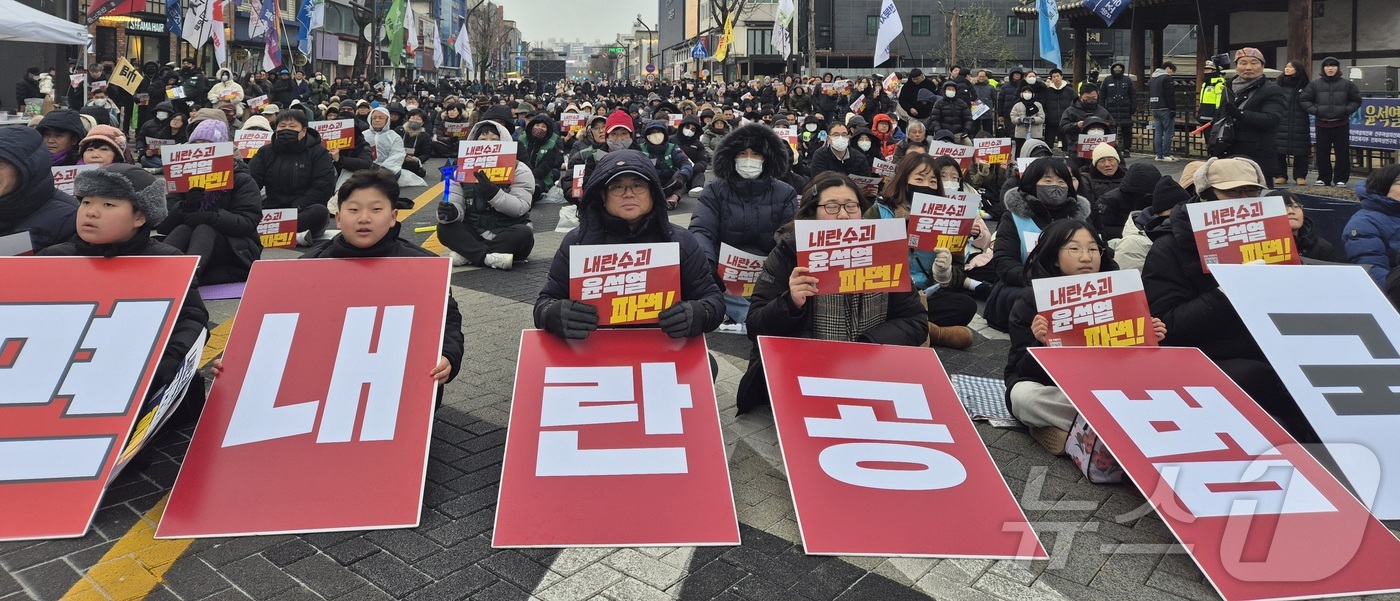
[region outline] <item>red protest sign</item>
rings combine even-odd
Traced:
[[[329,150],[344,150],[354,148],[355,140],[354,119],[339,119],[326,121],[314,121],[308,124],[320,135],[322,146]]]
[[[264,209],[262,218],[257,228],[263,248],[291,248],[296,245],[295,238],[297,231],[298,210],[294,208],[284,208],[282,209]]]
[[[798,258],[798,264],[809,269],[809,275],[818,278],[817,287],[821,294],[902,291],[910,290],[910,280],[907,272],[908,246],[905,220],[896,219],[874,219],[870,220],[797,220],[795,224]]]
[[[935,352],[919,348],[762,336],[758,340],[779,440],[806,553],[821,555],[880,555],[1033,559],[1047,556],[958,399]],[[853,510],[876,507],[879,511]]]
[[[597,330],[584,341],[564,341],[537,329],[522,332],[492,545],[498,547],[738,545],[737,517],[730,486],[727,461],[703,337],[676,340],[655,329]]]
[[[970,200],[939,197],[915,192],[910,203],[908,247],[931,252],[937,248],[945,248],[955,255],[963,254],[969,242],[973,223],[977,216],[979,203]]]
[[[253,130],[241,130],[235,133],[234,140],[235,147],[240,157],[246,160],[251,159],[262,147],[271,142],[273,133],[269,131]]]
[[[672,129],[678,128],[680,124],[683,119],[683,115],[677,114],[668,114],[668,126]]]
[[[1032,283],[1038,313],[1051,323],[1046,346],[1157,346],[1148,305],[1139,271],[1133,269],[1036,279]]]
[[[581,130],[585,124],[588,114],[574,112],[572,113],[565,113],[561,114],[559,124],[561,129],[564,133]]]
[[[745,252],[727,244],[721,243],[718,255],[718,273],[725,286],[725,292],[732,296],[746,297],[751,296],[759,276],[762,272],[765,257]]]
[[[201,188],[208,192],[233,189],[234,145],[229,142],[167,145],[161,147],[161,152],[167,193],[186,193],[192,188]]]
[[[419,522],[436,386],[429,375],[441,353],[450,264],[444,257],[257,261],[253,266],[223,360],[224,370],[214,383],[157,532],[158,537],[169,538],[410,527]],[[293,289],[317,290],[315,297],[287,292]]]
[[[896,166],[893,162],[887,161],[883,159],[876,158],[872,160],[872,170],[876,175],[880,177],[883,183],[888,183],[893,176]]]
[[[1116,134],[1094,135],[1080,134],[1077,139],[1076,154],[1077,158],[1084,159],[1092,159],[1092,155],[1095,148],[1099,145],[1105,143],[1116,147]]]
[[[163,138],[147,137],[146,140],[147,149],[154,151],[159,151],[160,148],[166,145],[172,145],[177,143],[177,141],[173,139]]]
[[[930,155],[935,157],[942,156],[947,156],[958,161],[960,168],[965,171],[970,167],[974,158],[976,151],[973,147],[946,142],[936,141],[931,143],[929,151]]]
[[[517,153],[518,143],[513,141],[487,141],[485,142],[463,142],[459,144],[455,179],[459,182],[475,182],[475,171],[479,169],[484,171],[492,183],[510,186],[514,181],[514,175],[517,164]]]
[[[269,97],[266,95],[261,95],[247,100],[249,110],[253,112],[258,112],[263,107],[270,103]]]
[[[1261,261],[1266,264],[1300,264],[1301,260],[1295,246],[1291,227],[1288,221],[1286,208],[1281,197],[1265,197],[1190,203],[1185,207],[1194,233],[1203,269],[1208,273],[1212,264],[1243,264]]]
[[[601,325],[644,324],[657,322],[659,313],[680,299],[679,245],[675,243],[655,243],[651,244],[583,245],[570,246],[570,298],[598,308]]]
[[[1064,392],[1224,599],[1292,599],[1400,591],[1400,541],[1368,512],[1337,480],[1197,348],[1034,348],[1030,351]]]
[[[466,139],[469,134],[471,124],[465,121],[460,122],[444,121],[443,124],[445,134],[449,137],[459,139]]]
[[[0,501],[0,541],[83,536],[101,498],[118,455],[128,439],[198,263],[197,256],[96,258],[0,257],[0,276],[7,284],[0,293],[0,391]]]
[[[75,180],[78,173],[98,168],[98,165],[77,165],[69,166],[51,167],[51,172],[55,188],[70,195],[74,193]]]
[[[979,161],[994,165],[1001,164],[1008,164],[1012,155],[1013,145],[1011,138],[974,138],[975,157]]]
[[[584,183],[587,173],[586,168],[586,164],[577,164],[572,166],[572,186],[573,198],[578,199],[582,198],[584,190]]]
[[[773,128],[773,131],[782,139],[787,142],[796,157],[798,154],[798,130],[794,127],[784,127],[782,128]]]

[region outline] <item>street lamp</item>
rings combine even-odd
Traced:
[[[649,62],[654,64],[655,60],[656,31],[650,28],[643,22],[640,14],[637,14],[636,22],[648,33],[650,45]],[[640,43],[639,45],[639,55],[640,53]]]

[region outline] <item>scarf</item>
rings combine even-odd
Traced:
[[[855,341],[860,335],[885,321],[888,305],[888,293],[861,293],[859,294],[839,294],[814,296],[810,300],[813,304],[813,322],[814,338],[822,340]]]
[[[75,149],[71,148],[70,149],[57,153],[51,153],[51,163],[54,165],[61,165]]]

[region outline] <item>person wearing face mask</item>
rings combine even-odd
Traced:
[[[934,129],[945,129],[953,133],[959,141],[967,139],[972,131],[972,118],[970,104],[962,97],[959,84],[952,80],[943,83],[941,95],[933,105],[929,122],[929,126]]]
[[[289,107],[291,103],[295,98],[295,85],[291,78],[291,74],[287,69],[283,68],[278,71],[276,78],[271,84],[270,97],[272,101],[282,107]]]
[[[1029,85],[1023,84],[1019,92],[1021,100],[1012,107],[1010,118],[1015,127],[1013,138],[1013,152],[1017,152],[1028,138],[1044,140],[1044,131],[1046,120],[1046,112],[1041,103],[1035,100],[1036,94]]]
[[[607,119],[603,116],[591,116],[580,133],[561,171],[561,188],[567,202],[574,203],[579,199],[575,197],[574,186],[575,181],[573,169],[577,165],[585,165],[585,176],[594,167],[597,157],[608,152],[607,137]]]
[[[1094,167],[1097,163],[1093,157],[1083,159],[1079,156],[1077,139],[1079,135],[1094,136],[1102,136],[1112,132],[1112,125],[1097,116],[1089,116],[1083,120],[1083,128],[1076,133],[1075,138],[1076,142],[1072,151],[1067,154],[1066,159],[1072,170],[1077,173]],[[1121,160],[1115,147],[1114,152],[1114,158]]]
[[[681,149],[693,164],[692,173],[685,187],[688,188],[688,195],[692,198],[698,198],[705,185],[705,174],[711,163],[711,154],[705,147],[700,134],[701,127],[698,117],[686,114],[670,140],[674,145]]]
[[[971,239],[965,252],[955,255],[944,247],[929,251],[909,249],[909,271],[915,291],[921,294],[927,306],[927,326],[930,346],[965,349],[973,345],[974,337],[968,325],[976,314],[977,303],[973,295],[990,289],[990,285],[978,278],[996,273],[984,267],[991,259],[985,251],[992,241],[985,223],[978,217],[974,221]],[[955,160],[947,157],[933,157],[926,154],[915,154],[900,162],[884,192],[862,216],[867,219],[907,219],[914,194],[944,196],[947,191],[962,191],[961,173]],[[971,270],[980,269],[991,273],[974,275]]]
[[[332,94],[330,83],[323,74],[318,72],[310,83],[311,93],[310,98],[313,103],[320,103],[325,101],[330,98]]]
[[[723,139],[729,132],[732,128],[728,122],[721,118],[714,118],[709,123],[704,126],[701,140],[707,151],[713,157],[717,151]]]
[[[852,139],[852,144],[854,148],[864,154],[873,166],[875,159],[885,160],[886,158],[882,151],[882,145],[880,140],[870,128],[862,126],[855,129],[855,133]]]
[[[1235,55],[1237,76],[1227,82],[1216,119],[1207,134],[1211,156],[1248,157],[1261,167],[1267,176],[1272,177],[1278,168],[1276,148],[1278,128],[1288,109],[1288,97],[1281,88],[1264,76],[1263,53],[1256,48],[1242,48]],[[1218,133],[1232,130],[1232,140],[1220,139]],[[1227,121],[1234,124],[1232,128],[1222,126]],[[1319,133],[1319,143],[1324,137]]]
[[[148,139],[162,140],[173,139],[182,144],[184,140],[172,136],[170,129],[171,120],[175,113],[175,109],[170,101],[162,101],[155,105],[151,119],[143,122],[131,140],[130,147],[133,156],[142,167],[149,168],[157,168],[162,165],[158,151],[149,151]]]
[[[815,151],[811,161],[811,171],[814,176],[827,171],[835,171],[843,174],[868,177],[872,175],[872,166],[866,154],[851,148],[851,133],[845,124],[838,122],[828,126],[826,144]]]
[[[1013,67],[1008,74],[1008,78],[998,89],[995,108],[998,126],[998,135],[1006,137],[1014,137],[1014,124],[1010,119],[1010,113],[1016,103],[1020,101],[1019,90],[1024,80],[1024,70],[1020,67]]]
[[[798,148],[799,160],[795,169],[805,174],[812,174],[810,167],[816,152],[826,145],[827,140],[826,123],[821,113],[807,115],[799,128],[798,141]]]
[[[431,156],[431,136],[425,126],[425,117],[422,110],[416,107],[408,111],[408,116],[401,128],[394,131],[402,137],[405,154],[402,168],[422,177],[426,177],[426,172],[422,163]]]
[[[724,139],[714,157],[716,180],[704,188],[690,221],[689,229],[699,243],[718,282],[718,264],[720,244],[727,244],[748,253],[767,257],[775,245],[774,235],[778,228],[791,220],[796,208],[798,195],[795,189],[783,181],[790,159],[788,145],[770,128],[761,124],[750,124],[738,128]],[[725,293],[726,320],[720,327],[721,332],[744,334],[748,300]]]
[[[211,85],[204,72],[199,69],[194,59],[186,58],[181,61],[181,68],[179,72],[180,81],[185,97],[193,103],[197,103],[201,99],[206,98]]]
[[[927,128],[922,121],[910,120],[906,130],[906,138],[896,144],[895,149],[890,160],[898,165],[909,152],[911,148],[917,147],[916,152],[922,152],[927,154],[931,145],[931,141],[927,134]]]
[[[1089,222],[1092,212],[1091,202],[1077,194],[1076,179],[1063,159],[1048,157],[1035,160],[1020,178],[1018,187],[1007,192],[1003,199],[1006,212],[1000,220],[996,231],[992,263],[1000,281],[988,300],[985,316],[989,324],[1004,331],[1013,301],[1020,293],[1019,288],[1029,285],[1024,268],[1028,256],[1045,228],[1062,218]]]
[[[439,238],[448,250],[454,266],[473,265],[505,270],[513,269],[514,262],[528,258],[535,242],[529,214],[536,184],[532,170],[518,167],[510,186],[492,183],[481,170],[466,175],[463,182],[452,186],[447,201],[438,204]],[[506,105],[493,105],[470,130],[470,139],[483,141],[510,140],[513,121]]]
[[[800,114],[809,114],[813,111],[812,96],[808,93],[805,85],[799,84],[794,84],[789,95],[788,104],[789,109]]]
[[[1007,409],[1018,419],[1029,427],[1031,436],[1051,455],[1062,455],[1077,412],[1066,396],[1029,352],[1030,348],[1046,346],[1051,325],[1048,319],[1038,313],[1033,288],[1028,285],[1020,291],[1012,309],[1009,330],[1011,344],[1004,372]],[[1054,277],[1100,273],[1118,269],[1101,237],[1089,223],[1073,219],[1063,219],[1048,226],[1028,259],[1025,270],[1027,281]],[[1155,316],[1152,320],[1153,335],[1159,342],[1168,333],[1165,324]]]
[[[1135,88],[1132,78],[1125,74],[1125,67],[1120,63],[1114,63],[1111,68],[1111,73],[1100,85],[1100,93],[1102,101],[1112,118],[1111,122],[1114,126],[1119,150],[1125,159],[1131,156],[1132,128],[1133,122],[1132,117],[1136,107],[1135,99],[1136,95]]]
[[[1079,96],[1065,109],[1060,118],[1060,132],[1066,145],[1067,153],[1073,158],[1079,135],[1083,133],[1088,119],[1096,118],[1105,125],[1112,123],[1112,118],[1107,109],[1099,104],[1099,88],[1095,85],[1087,82],[1080,86]]]
[[[1198,348],[1272,416],[1300,443],[1317,442],[1316,435],[1214,277],[1203,269],[1195,233],[1186,215],[1186,205],[1195,200],[1186,200],[1172,209],[1165,225],[1169,231],[1155,238],[1144,263],[1142,278],[1151,314],[1165,323],[1167,334],[1160,345]],[[1264,170],[1251,160],[1237,157],[1225,159],[1213,158],[1194,173],[1194,184],[1202,200],[1257,197],[1269,185]]]
[[[544,111],[540,111],[531,116],[517,136],[519,162],[531,169],[535,177],[534,201],[538,201],[559,180],[565,156],[564,143],[557,132],[557,123]]]
[[[298,208],[298,226],[297,243],[302,246],[309,246],[324,233],[329,221],[328,202],[335,190],[336,172],[335,163],[330,154],[322,145],[319,134],[308,126],[307,114],[298,110],[288,109],[276,114],[273,141],[261,149],[248,164],[255,181],[265,189],[264,208]]]
[[[225,68],[220,68],[216,76],[217,82],[211,86],[206,96],[210,105],[217,106],[225,102],[243,103],[245,95],[243,87],[234,79],[230,70]]]
[[[442,112],[437,121],[433,145],[433,156],[456,160],[458,153],[458,146],[461,140],[465,139],[469,130],[469,120],[462,105],[454,101],[446,103]],[[509,108],[504,105],[492,105],[493,110],[496,106],[500,106],[509,113]],[[450,132],[448,124],[454,124],[455,130]]]
[[[1042,105],[1046,119],[1045,126],[1046,136],[1045,141],[1053,148],[1059,146],[1065,148],[1070,148],[1069,143],[1063,143],[1064,140],[1060,133],[1061,119],[1065,110],[1072,104],[1076,97],[1073,86],[1064,78],[1063,73],[1059,68],[1051,69],[1047,82],[1042,82],[1043,87],[1036,91],[1036,101]]]
[[[604,133],[601,141],[591,147],[582,149],[571,155],[568,161],[569,168],[563,172],[561,185],[566,201],[576,204],[580,199],[574,196],[574,178],[572,166],[581,164],[585,166],[584,176],[585,182],[596,166],[596,161],[608,153],[629,149],[638,149],[633,133],[631,116],[619,109],[609,116],[604,123]]]
[[[694,171],[694,164],[678,146],[667,141],[667,126],[664,121],[654,120],[647,123],[642,140],[638,145],[644,155],[651,159],[659,174],[663,179],[667,210],[675,210],[681,194]]]

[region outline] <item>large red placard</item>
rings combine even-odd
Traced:
[[[1048,557],[963,408],[935,352],[931,349],[763,336],[758,338],[780,443],[806,553],[820,555],[855,555],[1008,558],[1044,558]]]
[[[217,536],[409,527],[418,524],[435,399],[435,384],[429,375],[441,353],[450,264],[445,258],[398,258],[261,261],[255,262],[224,357],[224,370],[214,383],[157,532],[159,538]],[[296,290],[315,290],[316,294],[289,293]]]
[[[1157,346],[1148,303],[1138,270],[1129,269],[1107,272],[1035,279],[1032,283],[1038,314],[1043,316],[1051,323],[1046,346]]]
[[[1288,599],[1400,591],[1400,541],[1369,513],[1340,483],[1211,361],[1196,348],[1061,348],[1031,348],[1031,353],[1055,380],[1222,596],[1229,600]]]
[[[587,340],[567,342],[538,329],[523,331],[493,535],[494,547],[638,546],[738,545],[740,536],[704,338],[671,339],[657,329],[597,330]]]
[[[1297,265],[1301,263],[1283,199],[1279,197],[1262,197],[1191,203],[1185,207],[1194,233],[1198,252],[1204,271],[1210,272],[1212,266],[1218,264],[1249,264],[1253,263]]]
[[[114,258],[0,257],[0,278],[5,282],[0,303],[0,516],[0,541],[83,536],[101,498],[116,459],[128,439],[194,273],[198,257],[122,257]]]

